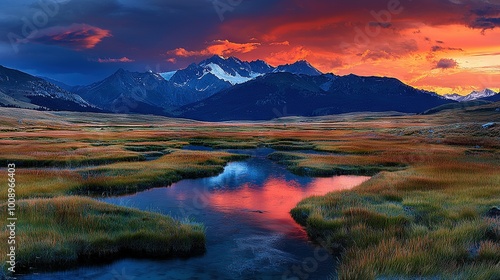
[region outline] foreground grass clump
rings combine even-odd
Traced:
[[[500,279],[500,219],[487,216],[488,209],[500,205],[500,163],[493,158],[454,158],[447,161],[431,162],[401,171],[381,173],[354,190],[341,193],[331,193],[323,197],[312,197],[301,202],[291,213],[295,220],[304,226],[311,237],[330,249],[342,252],[339,270],[340,279],[373,279],[380,277],[418,276],[431,277],[439,276],[445,279]]]
[[[72,196],[47,199],[19,200],[17,214],[16,259],[16,273],[36,272],[32,268],[47,270],[68,268],[72,266],[129,256],[138,257],[175,257],[190,256],[205,252],[205,240],[204,229],[201,225],[189,224],[183,224],[167,216],[120,207],[110,205],[87,198]],[[1,233],[1,238],[7,240],[8,232],[4,229]],[[7,252],[5,241],[2,245],[2,252]],[[4,203],[1,208],[7,208]],[[5,253],[1,259],[6,258]]]

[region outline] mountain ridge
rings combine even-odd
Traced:
[[[15,107],[28,109],[45,110],[64,110],[83,111],[98,112],[100,109],[87,102],[79,96],[43,79],[18,70],[5,67],[0,65],[0,104],[4,107]]]

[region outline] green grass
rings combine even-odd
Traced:
[[[18,200],[16,239],[16,273],[31,273],[43,270],[62,269],[87,263],[107,261],[127,256],[134,257],[156,257],[160,258],[186,256],[190,256],[203,253],[205,249],[205,238],[203,226],[194,224],[183,224],[167,216],[109,205],[84,197],[71,196],[45,199]],[[7,240],[8,231],[4,228],[1,233],[1,240]],[[2,242],[2,252],[7,252],[7,242]],[[6,209],[6,205],[2,203],[2,209]],[[6,258],[4,253],[2,259]]]

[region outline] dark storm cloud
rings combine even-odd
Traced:
[[[491,1],[497,3],[490,3],[490,1],[478,1],[483,3],[483,5],[474,8],[470,10],[469,19],[469,25],[471,28],[482,29],[483,31],[489,29],[493,29],[500,26],[500,3],[497,1]]]
[[[448,51],[446,50],[453,51],[463,51],[463,49],[461,48],[446,47],[438,46],[440,45],[436,45],[431,47],[431,52]]]
[[[470,23],[470,27],[480,29],[486,30],[487,29],[492,29],[496,27],[500,27],[500,17],[496,18],[492,17],[479,17],[475,19],[474,20],[474,21]]]
[[[436,64],[435,69],[445,69],[456,68],[458,67],[458,63],[453,59],[440,59]]]

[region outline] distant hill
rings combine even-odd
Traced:
[[[170,105],[167,99],[167,83],[160,75],[148,72],[146,73],[137,73],[119,69],[117,72],[102,81],[86,86],[75,87],[73,91],[89,102],[98,106],[108,111],[116,113],[139,113],[163,115],[166,114],[165,109]]]
[[[498,93],[492,96],[487,97],[480,99],[482,100],[494,102],[496,102],[500,101],[500,93]]]
[[[101,110],[84,100],[76,94],[67,91],[56,85],[45,80],[20,71],[0,66],[0,106],[42,110],[55,110],[99,112]]]

